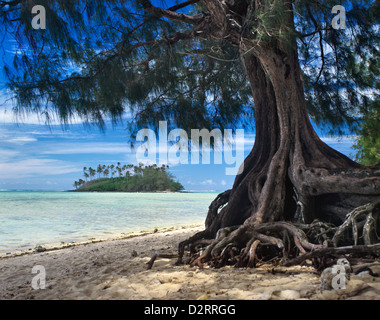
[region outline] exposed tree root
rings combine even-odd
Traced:
[[[243,42],[240,48],[242,61],[251,87],[255,104],[256,135],[253,149],[245,160],[241,173],[236,178],[232,189],[220,194],[210,206],[206,222],[206,229],[180,244],[178,263],[182,263],[186,247],[189,252],[187,259],[191,265],[201,267],[206,264],[216,267],[231,265],[242,267],[254,267],[260,263],[269,261],[285,264],[302,263],[309,258],[317,268],[323,265],[328,256],[352,253],[379,257],[378,244],[380,240],[380,167],[364,167],[325,144],[316,134],[307,115],[302,72],[300,68],[296,51],[290,52],[281,46],[274,50],[268,50],[264,47],[252,47],[249,42]]]
[[[332,256],[337,257],[341,256],[345,254],[353,254],[366,255],[370,254],[379,257],[380,255],[380,243],[377,244],[367,245],[345,246],[343,247],[333,247],[325,248],[315,251],[310,252],[287,261],[282,264],[285,266],[289,266],[299,264],[306,260],[324,257],[329,255]]]
[[[339,227],[332,240],[333,244],[337,247],[340,242],[349,236],[349,233],[351,230],[353,239],[354,245],[357,245],[361,238],[364,245],[369,245],[380,240],[377,230],[379,225],[378,217],[380,213],[380,202],[373,202],[357,208],[348,214],[343,224]]]
[[[251,224],[250,223],[239,226],[222,228],[214,239],[202,240],[202,236],[207,235],[206,231],[201,232],[180,244],[178,264],[182,262],[185,246],[191,247],[189,257],[191,266],[197,266],[202,268],[205,263],[217,268],[227,265],[234,265],[238,267],[255,267],[258,262],[276,261],[284,266],[288,266],[302,263],[307,260],[312,260],[315,266],[319,267],[327,257],[338,257],[345,254],[374,257],[380,257],[380,239],[378,235],[379,226],[380,200],[357,208],[347,215],[345,220],[339,227],[317,220],[309,224],[281,221],[267,223]]]
[[[210,205],[209,208],[205,223],[207,229],[207,227],[209,227],[217,215],[220,208],[221,208],[227,203],[228,203],[231,192],[231,190],[226,190],[226,191],[218,195]]]

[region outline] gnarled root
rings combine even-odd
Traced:
[[[338,227],[321,221],[316,220],[309,224],[295,223],[283,221],[256,224],[249,224],[221,229],[215,239],[206,241],[206,246],[199,252],[193,250],[190,265],[202,267],[205,262],[214,267],[221,267],[225,265],[234,265],[238,267],[255,267],[258,262],[276,261],[285,265],[291,265],[303,262],[307,259],[312,259],[315,266],[319,267],[327,256],[339,256],[343,254],[364,254],[378,257],[380,253],[380,239],[377,232],[379,228],[380,200],[357,208],[348,214],[345,221]],[[183,246],[180,254],[184,254]],[[338,244],[343,244],[343,247],[338,247]],[[195,237],[199,238],[200,234]]]
[[[226,232],[225,228],[218,234],[222,235],[212,241],[201,254],[197,254],[195,258],[191,263],[192,266],[200,266],[207,261],[211,265],[215,267],[220,267],[227,264],[233,264],[239,267],[254,267],[257,261],[262,260],[266,261],[275,257],[284,257],[293,256],[295,251],[302,253],[320,249],[326,246],[322,243],[311,243],[303,229],[311,230],[315,233],[314,229],[321,226],[319,222],[309,225],[296,226],[288,222],[281,221],[272,223],[263,223],[256,226],[252,225],[243,225],[229,233]]]
[[[205,223],[206,227],[206,228],[210,226],[217,215],[220,209],[227,203],[228,203],[231,192],[231,188],[218,195],[213,201],[210,205],[209,208]]]
[[[347,215],[345,220],[341,226],[338,229],[332,239],[334,246],[337,247],[339,243],[350,237],[349,233],[352,232],[351,237],[354,245],[358,245],[359,242],[361,242],[365,245],[370,245],[379,242],[380,238],[377,232],[380,222],[378,218],[380,213],[380,201],[376,201],[359,207],[354,210]]]

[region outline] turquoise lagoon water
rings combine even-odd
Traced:
[[[137,232],[157,228],[203,224],[207,213],[208,207],[217,194],[211,192],[189,193],[86,193],[64,192],[0,192],[0,253],[29,249],[39,245],[59,244],[63,242],[85,241],[91,238],[103,238],[119,236],[124,233]]]

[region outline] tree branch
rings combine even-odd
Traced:
[[[330,26],[326,28],[318,28],[314,31],[306,34],[300,34],[301,39],[302,38],[304,38],[317,34],[315,33],[320,33],[322,31],[330,31],[334,29]]]
[[[144,9],[148,11],[157,16],[162,17],[168,18],[168,19],[182,22],[196,25],[201,23],[203,21],[203,17],[197,17],[181,13],[174,12],[168,9],[164,9],[157,7],[153,6],[149,0],[140,0],[141,3]]]
[[[178,4],[167,9],[167,10],[172,11],[176,11],[181,9],[192,4],[198,3],[201,0],[190,0],[186,1],[182,3]]]
[[[7,4],[9,7],[13,7],[18,5],[18,4],[22,3],[23,0],[14,0],[10,1],[0,1],[0,8],[2,8],[6,6]]]
[[[125,49],[117,50],[112,54],[111,54],[103,61],[101,66],[93,73],[91,75],[83,76],[78,76],[70,77],[57,81],[48,83],[44,83],[44,87],[51,85],[63,83],[71,81],[80,81],[93,78],[95,77],[103,71],[108,63],[114,59],[121,56],[122,54],[126,54],[130,52],[135,49],[146,46],[151,45],[167,43],[167,44],[172,45],[182,40],[192,39],[200,35],[196,30],[192,30],[184,33],[177,32],[173,34],[173,36],[166,38],[137,43]],[[26,85],[20,88],[27,90],[36,89],[41,87],[38,82],[36,84]],[[107,50],[102,53],[107,54],[113,50]],[[119,47],[117,44],[115,48]],[[123,44],[124,41],[120,43]]]
[[[321,52],[321,56],[322,64],[316,81],[317,84],[321,76],[325,65],[325,61],[323,45],[323,40],[322,29],[324,29],[319,27],[318,22],[317,22],[312,13],[309,6],[308,5],[307,10],[309,15],[313,23],[316,28],[316,33],[320,34],[319,35],[319,43]]]

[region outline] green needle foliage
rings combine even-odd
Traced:
[[[239,55],[239,49],[226,39],[217,39],[215,28],[210,21],[206,7],[196,1],[183,1],[189,5],[177,7],[175,2],[132,0],[81,1],[73,0],[40,0],[32,1],[14,0],[0,3],[0,31],[8,90],[13,93],[16,104],[15,111],[21,114],[35,112],[45,117],[47,123],[56,116],[66,124],[77,117],[104,128],[105,118],[116,122],[126,115],[130,118],[128,125],[131,133],[148,126],[157,128],[160,120],[188,131],[192,128],[226,128],[247,127],[253,125],[254,108],[251,93]],[[304,73],[305,91],[309,114],[316,123],[326,125],[333,131],[338,132],[347,125],[353,130],[371,102],[367,92],[378,90],[378,74],[372,63],[378,54],[379,38],[379,2],[370,0],[338,1],[347,11],[346,30],[334,30],[331,26],[332,17],[331,8],[338,3],[334,0],[293,0],[294,29],[286,19],[281,0],[254,1],[261,4],[254,10],[239,11],[239,5],[252,3],[247,0],[241,0],[229,11],[231,28],[239,28],[242,38],[252,32],[256,34],[257,45],[265,45],[277,40],[298,47],[299,58]],[[31,26],[31,7],[38,4],[43,5],[47,13],[47,30],[33,30]],[[185,13],[189,18],[173,18],[173,14]],[[361,66],[365,66],[367,75],[363,76]]]
[[[357,149],[356,160],[357,160],[364,165],[368,166],[375,165],[380,165],[380,101],[379,99],[372,103],[370,110],[364,115],[363,122],[360,127],[359,133],[359,137],[353,148]]]
[[[321,125],[328,124],[332,132],[341,133],[341,129],[347,125],[351,129],[357,129],[363,114],[368,108],[374,92],[379,92],[379,74],[376,67],[378,57],[379,41],[379,18],[378,1],[331,1],[296,1],[299,5],[298,16],[295,18],[297,22],[297,30],[300,34],[298,44],[300,59],[303,66],[307,100],[309,113],[314,121]],[[338,4],[344,6],[346,10],[346,29],[334,30],[331,25],[331,8]],[[365,66],[365,72],[360,66]]]

